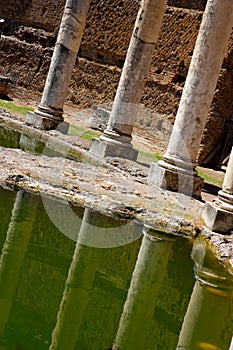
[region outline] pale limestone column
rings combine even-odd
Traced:
[[[89,296],[93,283],[96,271],[101,260],[103,249],[95,248],[85,245],[79,243],[79,241],[88,241],[88,234],[92,235],[94,231],[98,240],[98,227],[100,223],[97,223],[98,217],[92,213],[89,209],[85,209],[83,220],[79,233],[77,242],[72,262],[70,266],[65,288],[57,317],[57,322],[52,334],[52,340],[49,349],[54,350],[74,349],[79,336],[79,332],[89,301]]]
[[[224,349],[228,347],[231,339],[231,334],[229,331],[229,343],[223,345],[222,333],[225,328],[226,331],[229,314],[231,314],[232,296],[232,277],[226,275],[224,268],[220,266],[218,262],[206,256],[206,246],[200,244],[194,244],[192,256],[196,264],[196,281],[186,314],[183,323],[179,338],[178,344],[176,350],[183,350],[210,349]]]
[[[115,341],[112,350],[121,350],[144,349],[145,347],[144,343],[148,335],[151,324],[151,321],[154,315],[154,311],[163,278],[164,278],[166,271],[169,257],[174,240],[167,237],[157,237],[145,233],[142,242],[127,297],[124,307]]]
[[[138,14],[123,69],[106,130],[104,131],[105,135],[100,137],[100,139],[94,139],[89,151],[99,157],[103,157],[112,156],[125,158],[133,160],[137,159],[138,152],[133,149],[131,141],[133,128],[138,109],[152,57],[159,34],[165,9],[168,0],[142,0],[141,7]]]
[[[195,169],[196,165],[196,160],[203,131],[205,126],[222,63],[233,24],[233,0],[209,0],[207,3],[194,51],[185,85],[168,147],[162,161],[159,161],[159,166],[151,165],[149,178],[159,186],[168,189],[199,197],[201,192],[202,182]]]
[[[44,130],[55,129],[63,120],[63,108],[66,97],[68,93],[68,87],[80,45],[83,31],[85,26],[86,19],[91,0],[67,0],[66,3],[59,31],[50,66],[43,93],[42,98],[37,110],[33,113],[29,112],[26,118],[26,123],[35,127],[35,128],[46,129]]]
[[[24,259],[36,215],[39,199],[32,195],[23,191],[17,192],[17,195],[12,213],[11,220],[9,225],[5,242],[3,246],[0,262],[0,340],[0,348],[4,350],[4,331],[9,318],[12,304],[14,300],[15,294],[20,276],[22,264]]]
[[[223,183],[222,188],[218,193],[218,197],[211,202],[206,202],[203,213],[203,218],[207,227],[214,231],[225,233],[229,231],[233,230],[233,148],[230,155],[230,156]]]

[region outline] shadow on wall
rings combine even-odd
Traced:
[[[208,0],[168,0],[168,5],[171,6],[184,8],[191,9],[195,10],[204,11],[207,1]]]
[[[1,6],[0,13],[0,17],[5,18],[16,18],[21,21],[19,22],[27,22],[27,19],[25,19],[25,15],[27,11],[27,10],[32,4],[33,3],[29,0],[25,0],[15,1],[11,3],[12,2],[8,0],[1,0]]]
[[[52,32],[58,27],[65,4],[65,0],[52,0],[54,1],[46,0],[1,0],[0,13],[0,18],[2,18],[13,21],[14,23],[29,26],[36,28],[40,28]]]

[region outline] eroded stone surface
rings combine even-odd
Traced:
[[[68,159],[58,158],[49,158],[45,155],[38,156],[15,149],[0,148],[0,183],[4,188],[23,189],[65,201],[67,205],[71,204],[85,206],[113,217],[134,220],[144,223],[157,230],[178,235],[194,236],[199,233],[203,224],[201,218],[203,203],[181,194],[169,192],[147,184],[148,166],[120,158],[106,158],[105,162],[93,158],[84,150],[89,148],[84,140],[73,136],[63,135],[56,131],[42,132],[26,126],[22,122],[19,117],[7,112],[1,112],[1,123],[25,133],[45,142],[49,145],[53,145],[66,154],[68,149],[73,150],[71,153],[72,157],[77,156],[81,159],[80,163]],[[224,247],[225,256],[221,260],[233,273],[232,254],[232,248],[231,243],[227,243]],[[214,243],[212,249],[217,249]],[[227,235],[230,242],[231,236]],[[90,163],[87,163],[88,158]]]

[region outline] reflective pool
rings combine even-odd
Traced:
[[[153,232],[128,221],[116,221],[85,208],[71,208],[67,211],[66,204],[59,202],[48,202],[23,191],[13,192],[0,189],[0,212],[1,216],[0,235],[1,254],[0,261],[0,349],[11,350],[25,349],[36,350],[56,349],[67,350],[168,350],[229,349],[232,336],[232,279],[200,241],[192,242],[183,238],[174,238]]]

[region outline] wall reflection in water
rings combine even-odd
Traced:
[[[80,217],[79,224],[69,222],[63,203],[53,204],[53,209],[66,225],[75,227],[74,232],[77,242],[63,235],[50,221],[39,198],[23,192],[12,193],[0,189],[0,212],[4,218],[0,227],[0,240],[2,247],[0,262],[0,349],[28,349],[97,350],[118,349],[125,350],[218,349],[229,350],[232,334],[232,316],[231,312],[232,292],[232,280],[199,242],[193,245],[186,239],[169,237],[147,229],[141,239],[142,228],[134,223],[130,225],[96,213],[88,209],[76,208],[72,210]],[[116,229],[123,244],[122,236],[127,235],[135,238],[130,243],[106,248]],[[193,272],[194,264],[195,260],[196,283]]]

